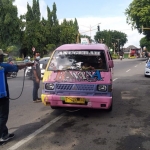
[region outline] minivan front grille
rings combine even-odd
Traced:
[[[59,90],[67,90],[67,91],[72,89],[73,85],[74,84],[56,84],[56,89]]]
[[[94,85],[89,85],[91,84],[87,85],[89,84],[56,84],[56,90],[71,91],[94,91]]]
[[[76,85],[78,90],[85,91],[93,91],[94,89],[94,85],[90,85],[86,84],[87,85],[83,84],[78,84]]]

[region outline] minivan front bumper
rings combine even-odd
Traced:
[[[111,107],[112,103],[112,97],[110,96],[64,96],[56,95],[42,94],[41,97],[42,101],[44,105],[48,105],[54,107],[70,107],[81,108],[85,108],[102,109],[109,109]],[[72,98],[76,98],[78,97],[82,99],[86,99],[86,103],[84,104],[78,104],[72,103],[74,104],[65,103],[65,100],[63,100],[67,97]]]

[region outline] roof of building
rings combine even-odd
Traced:
[[[128,47],[123,50],[127,52],[130,51],[132,49],[141,49],[139,48],[138,48],[133,45],[129,45]]]

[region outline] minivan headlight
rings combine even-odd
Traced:
[[[97,90],[99,91],[106,92],[107,90],[107,86],[105,85],[97,85]]]
[[[45,85],[45,89],[48,90],[54,90],[54,84],[50,83],[46,83]]]

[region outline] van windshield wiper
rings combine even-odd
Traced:
[[[76,69],[66,68],[68,69],[63,69],[59,70],[61,69],[53,70],[48,70],[51,71],[57,72],[64,71],[79,71],[81,69]]]
[[[76,69],[78,68],[68,68],[63,70],[76,70],[74,71],[82,70],[80,68]]]

